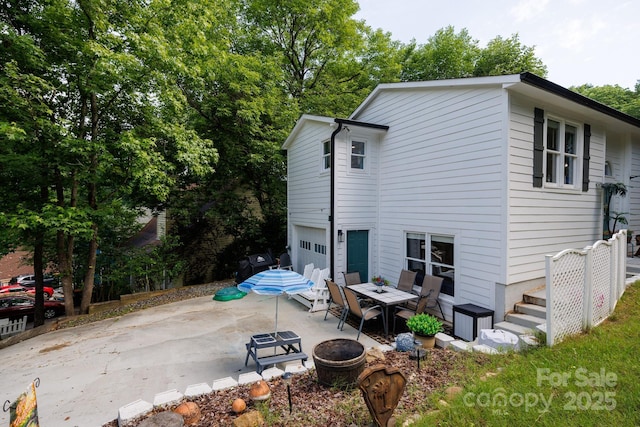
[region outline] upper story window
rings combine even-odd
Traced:
[[[364,170],[365,168],[365,150],[366,144],[362,141],[351,141],[351,169],[355,169]]]
[[[541,188],[541,187],[589,191],[590,186],[589,173],[591,134],[591,125],[587,123],[580,125],[554,117],[547,116],[544,110],[534,107],[533,128],[533,187]]]
[[[331,165],[331,146],[330,141],[324,141],[322,145],[323,154],[322,157],[322,170],[326,170],[330,169]]]
[[[579,144],[580,136],[580,127],[555,118],[548,118],[546,128],[545,149],[545,180],[547,184],[560,187],[576,188],[580,178],[579,172],[580,168],[579,158],[581,149]]]

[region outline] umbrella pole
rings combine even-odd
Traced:
[[[277,338],[278,317],[278,305],[279,297],[277,294],[276,299],[276,306],[275,325],[275,329],[274,338],[278,339]]]

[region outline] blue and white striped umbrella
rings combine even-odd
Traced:
[[[298,294],[309,290],[315,283],[296,272],[284,269],[270,269],[257,273],[238,285],[238,289],[244,292],[254,292],[261,295],[280,295],[284,293],[291,294]]]
[[[289,294],[298,294],[309,290],[315,283],[296,272],[284,269],[269,269],[258,273],[252,276],[237,286],[239,290],[247,293],[252,292],[261,295],[272,295],[276,296],[275,334],[277,334],[278,314],[278,296],[284,293]]]

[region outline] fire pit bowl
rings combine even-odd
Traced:
[[[357,378],[364,369],[366,358],[366,353],[363,345],[356,340],[348,339],[334,339],[321,342],[314,347],[312,354],[319,382],[323,385],[337,387],[348,387],[353,385],[357,382]]]

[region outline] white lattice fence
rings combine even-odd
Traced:
[[[586,328],[595,326],[607,318],[614,308],[624,289],[626,261],[626,230],[622,230],[607,241],[600,241],[581,250],[573,249],[564,250],[556,255],[546,257],[547,344],[551,346],[568,336],[580,333]]]

